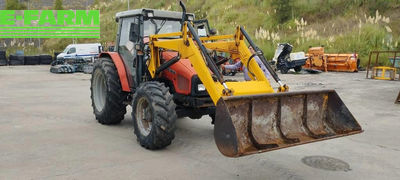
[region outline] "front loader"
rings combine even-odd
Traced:
[[[197,35],[206,32],[193,25],[194,15],[187,13],[184,4],[180,2],[183,12],[176,12],[147,9],[139,9],[117,13],[119,28],[117,36],[116,52],[102,53],[95,65],[91,81],[91,96],[95,117],[101,124],[115,124],[123,120],[127,104],[132,105],[132,116],[135,133],[140,144],[147,149],[160,149],[170,144],[174,138],[175,122],[178,117],[199,118],[203,115],[210,115],[214,124],[214,136],[217,147],[224,156],[236,157],[349,135],[363,132],[360,126],[334,90],[288,92],[288,86],[284,85],[265,59],[262,52],[250,38],[243,27],[237,27],[235,34],[225,35]],[[239,58],[246,67],[252,80],[236,82],[225,80],[218,67],[215,59],[209,52],[222,52],[230,54],[232,59]],[[279,85],[277,93],[273,88],[256,61],[255,56],[259,57]],[[246,42],[256,50],[255,54],[251,53]]]

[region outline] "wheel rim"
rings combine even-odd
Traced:
[[[93,97],[95,106],[97,110],[97,111],[101,112],[103,109],[105,105],[107,89],[105,78],[104,74],[102,73],[100,69],[98,69],[94,72],[93,91]]]
[[[141,134],[145,136],[149,135],[152,128],[152,115],[150,105],[147,99],[148,98],[142,97],[138,100],[137,104],[135,116],[136,116],[136,122],[138,126],[138,128]]]

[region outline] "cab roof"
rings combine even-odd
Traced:
[[[117,19],[125,17],[134,16],[143,14],[144,15],[148,12],[153,12],[155,18],[156,17],[168,18],[177,19],[182,19],[182,12],[172,11],[159,10],[146,8],[141,8],[143,9],[139,9],[124,11],[116,13],[116,17]],[[194,14],[190,13],[186,13],[188,14],[194,17]]]
[[[75,47],[82,46],[101,46],[101,44],[99,43],[84,43],[80,44],[70,44],[66,47],[70,47],[75,46]]]

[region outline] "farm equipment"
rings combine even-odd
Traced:
[[[371,79],[384,80],[395,80],[396,76],[396,68],[384,66],[375,66],[377,67],[373,67],[372,70],[373,71],[371,77]]]
[[[303,67],[305,68],[321,70],[327,72],[327,71],[348,72],[358,72],[358,68],[360,63],[360,61],[358,58],[358,54],[355,53],[351,54],[325,54],[324,51],[324,47],[310,47],[307,54],[308,58],[305,65]]]
[[[400,57],[397,56],[397,54],[400,54],[400,51],[371,51],[369,54],[369,61],[368,59],[366,78],[369,78],[369,73],[372,68],[372,70],[371,79],[386,80],[394,80],[396,79],[397,71],[400,67]],[[392,65],[390,66],[380,66],[379,63],[379,55],[383,55],[381,54],[392,54],[393,56],[394,57],[389,57],[389,60]],[[376,55],[375,58],[374,63],[371,63],[373,54],[374,55]],[[398,79],[399,81],[400,79],[400,74]]]
[[[288,71],[293,68],[296,72],[300,72],[302,68],[302,66],[306,64],[307,57],[305,57],[304,52],[291,53],[293,46],[287,43],[282,43],[284,44],[278,44],[278,46],[275,52],[274,59],[273,57],[272,61],[275,65],[277,70],[279,70],[283,74],[287,74]]]
[[[99,60],[95,62],[91,80],[91,93],[92,105],[96,119],[102,124],[116,124],[123,120],[127,104],[132,105],[132,115],[134,130],[140,145],[148,149],[158,149],[168,146],[174,138],[176,118],[181,117],[199,118],[205,115],[211,116],[214,127],[214,139],[219,150],[224,156],[235,157],[257,153],[354,134],[363,132],[360,126],[334,90],[288,92],[288,86],[284,85],[265,59],[262,52],[253,42],[243,27],[237,27],[234,34],[226,35],[208,35],[200,38],[197,33],[204,31],[194,28],[193,23],[194,15],[187,13],[184,4],[180,2],[183,12],[164,11],[151,9],[138,9],[116,13],[116,18],[119,25],[115,52],[104,52],[99,55]],[[214,51],[228,53],[234,58],[239,58],[249,70],[250,81],[226,81],[217,67],[217,61],[209,53]],[[279,85],[277,94],[254,59],[257,55],[269,70]],[[252,54],[247,46],[246,41],[255,49],[256,54]]]
[[[66,58],[59,58],[54,61],[51,63],[50,72],[55,73],[73,73],[78,72],[91,73],[93,68],[93,63],[91,59],[85,59],[81,57],[70,57]]]

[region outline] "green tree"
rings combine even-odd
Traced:
[[[276,10],[276,14],[275,15],[278,22],[279,23],[283,23],[291,19],[292,11],[292,0],[273,0],[271,3],[272,7]]]
[[[62,0],[56,0],[54,3],[54,9],[57,10],[63,10]]]
[[[9,10],[22,10],[26,9],[26,6],[22,3],[21,3],[17,0],[6,0],[6,9]]]

